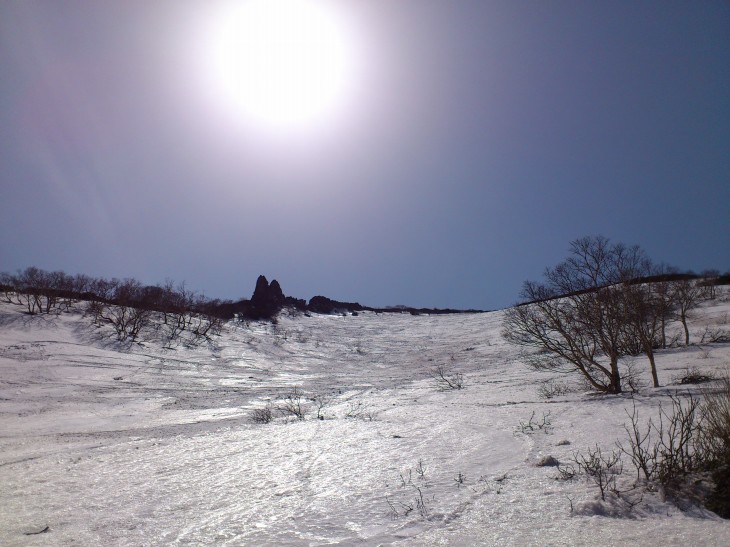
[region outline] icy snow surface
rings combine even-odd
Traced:
[[[557,480],[556,468],[535,466],[546,455],[564,461],[575,451],[598,445],[610,450],[622,436],[632,396],[600,397],[578,390],[546,400],[538,396],[538,386],[555,377],[527,369],[519,350],[500,338],[502,313],[436,316],[385,315],[282,317],[277,325],[228,323],[221,336],[201,346],[167,348],[152,338],[129,347],[120,345],[76,311],[53,316],[27,316],[19,306],[0,303],[0,545],[321,545],[325,544],[492,545],[729,545],[730,525],[696,506],[680,509],[651,493],[631,512],[600,502],[596,488],[583,479]],[[662,389],[644,388],[634,399],[643,419],[653,415],[668,394],[680,389],[671,379],[689,366],[715,373],[730,365],[730,344],[716,344],[661,351],[658,361]],[[308,398],[329,399],[317,420],[317,403],[306,399],[306,420],[276,415],[271,424],[252,423],[252,409],[280,406],[296,386]],[[695,332],[708,324],[727,329],[728,297],[713,301],[695,314]],[[462,373],[464,390],[441,390],[431,374],[441,364],[449,374]],[[551,427],[523,434],[519,424],[528,422],[534,410],[537,422],[546,415]],[[636,361],[648,385],[648,368],[639,357]]]

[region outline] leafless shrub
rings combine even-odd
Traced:
[[[700,416],[700,400],[688,393],[685,405],[681,399],[675,396],[671,397],[672,408],[670,412],[662,408],[660,413],[658,426],[654,427],[657,433],[658,451],[657,475],[662,484],[666,486],[676,485],[680,479],[700,470],[705,462],[705,455],[702,450],[698,450],[698,442],[701,431]]]
[[[91,316],[93,321],[96,326],[100,326],[104,323],[101,317],[104,310],[105,305],[101,302],[97,300],[92,300],[87,303],[85,313],[87,316]]]
[[[710,472],[716,489],[707,497],[706,504],[708,508],[724,518],[730,518],[730,471],[730,376],[726,373],[713,389],[707,388],[702,391],[706,401],[702,408],[702,433],[700,443],[701,449],[706,457],[706,466]]]
[[[350,402],[347,409],[345,414],[345,418],[359,418],[363,410],[363,405],[362,401],[356,401],[354,402]]]
[[[414,499],[416,508],[420,515],[424,519],[428,519],[429,513],[424,496],[423,491],[421,487],[413,485],[413,487],[415,490],[415,495]]]
[[[680,374],[673,376],[672,381],[675,384],[684,385],[699,384],[713,381],[714,379],[711,375],[702,373],[697,367],[688,365],[684,371]]]
[[[175,314],[165,313],[162,327],[167,340],[166,347],[171,347],[173,343],[179,338],[186,327],[185,314]]]
[[[147,326],[149,322],[150,312],[144,309],[127,306],[108,305],[104,306],[99,318],[105,322],[112,325],[118,341],[136,341],[143,328]]]
[[[577,465],[579,472],[583,473],[591,479],[599,489],[602,501],[605,501],[607,492],[610,492],[619,495],[620,493],[616,485],[616,477],[621,474],[623,467],[620,451],[614,450],[609,454],[604,454],[597,444],[595,449],[589,449],[586,455],[576,452],[573,456],[573,462]]]
[[[667,347],[671,348],[675,348],[680,346],[681,335],[680,333],[676,333],[671,336],[667,342]]]
[[[533,411],[528,421],[524,422],[521,421],[516,431],[525,434],[530,434],[538,431],[542,431],[547,434],[551,430],[550,411],[543,413],[541,421],[534,418],[536,413],[537,412]]]
[[[209,332],[211,331],[215,322],[210,320],[207,316],[196,313],[194,314],[190,314],[189,319],[190,330],[193,335],[195,340],[199,342],[203,340],[210,340]]]
[[[413,511],[417,511],[422,518],[428,519],[429,515],[429,511],[426,503],[428,498],[424,493],[424,490],[430,487],[426,479],[426,469],[420,458],[415,469],[417,483],[413,479],[413,469],[409,468],[404,472],[399,473],[400,488],[408,490],[413,497],[411,499],[407,493],[404,500],[391,500],[390,497],[385,497],[389,507],[389,515],[394,519],[402,516],[406,516]]]
[[[392,500],[388,497],[385,498],[389,506],[389,513],[392,519],[396,519],[401,516],[407,516],[415,509],[423,519],[427,519],[429,514],[426,504],[426,500],[421,487],[415,485],[411,485],[414,491],[414,497],[412,501],[408,500],[404,502],[399,500]]]
[[[570,393],[573,389],[569,383],[565,382],[559,382],[552,380],[539,385],[537,389],[537,394],[540,399],[551,399],[558,396],[562,396]]]
[[[281,405],[277,408],[282,414],[295,417],[299,420],[304,420],[306,416],[307,412],[305,401],[305,397],[301,390],[295,386],[293,391],[285,397]]]
[[[265,424],[270,423],[273,419],[273,415],[272,408],[269,404],[266,407],[254,409],[251,413],[251,419],[254,423],[261,424]]]
[[[626,385],[628,386],[632,393],[637,393],[646,387],[646,383],[641,374],[635,360],[629,359],[626,364],[623,379]]]
[[[319,395],[312,398],[311,400],[314,404],[316,408],[317,412],[316,418],[319,420],[324,420],[325,418],[323,411],[325,407],[329,405],[332,401],[331,397],[324,395]]]
[[[386,501],[388,505],[389,509],[388,513],[391,519],[395,520],[401,516],[406,516],[413,511],[413,506],[409,504],[396,500],[392,500],[386,495]]]
[[[415,469],[417,475],[420,480],[425,481],[426,479],[425,474],[426,476],[426,467],[425,467],[422,459],[419,459],[417,465]]]
[[[223,321],[221,318],[213,316],[209,314],[199,313],[192,315],[190,320],[191,330],[193,337],[193,341],[199,344],[208,341],[212,341],[212,336],[216,336],[220,335],[223,325]]]
[[[368,407],[361,401],[350,402],[346,411],[345,417],[349,419],[361,419],[367,421],[375,421],[378,413]]]
[[[461,471],[454,477],[454,481],[457,485],[457,487],[460,487],[464,485],[466,481],[466,477]]]
[[[415,509],[423,519],[427,519],[429,514],[422,486],[411,483],[406,486],[411,489],[413,497],[412,503],[401,503],[401,505],[405,510],[404,516],[406,515],[411,511]]]
[[[628,444],[617,443],[618,449],[629,457],[637,473],[637,485],[641,480],[646,488],[651,489],[655,483],[663,488],[664,493],[679,501],[685,499],[703,503],[721,516],[730,517],[730,501],[726,495],[730,486],[730,379],[722,378],[719,389],[704,389],[705,403],[690,394],[685,398],[671,396],[671,409],[661,408],[657,421],[650,419],[644,428],[640,425],[638,412],[634,406],[631,412],[626,411],[630,422],[625,427],[628,437]],[[710,492],[702,485],[709,475],[714,483],[714,491]]]
[[[725,343],[730,341],[730,333],[724,329],[716,327],[712,327],[708,325],[702,332],[698,333],[700,340],[699,344]]]
[[[659,453],[659,445],[655,442],[651,443],[652,424],[651,420],[645,431],[640,428],[639,421],[639,414],[634,402],[631,413],[625,410],[629,418],[630,426],[624,425],[626,431],[628,436],[628,448],[621,443],[617,443],[618,448],[629,457],[637,472],[637,482],[643,474],[645,480],[650,481],[654,479],[658,463]]]
[[[576,466],[569,462],[560,462],[556,467],[559,473],[558,480],[562,480],[566,481],[571,480],[578,475],[579,471]]]
[[[705,401],[702,408],[703,430],[704,437],[703,446],[710,455],[710,459],[719,460],[724,453],[726,458],[730,449],[730,375],[726,374],[717,381],[715,385],[706,387],[702,391]]]
[[[453,371],[448,367],[444,365],[439,365],[431,371],[431,376],[440,390],[461,390],[464,386],[464,378],[462,373]]]
[[[647,481],[656,480],[669,491],[676,491],[687,478],[703,469],[708,460],[707,451],[702,447],[703,429],[701,422],[702,414],[699,399],[689,394],[684,401],[678,397],[671,396],[671,411],[661,407],[658,422],[649,420],[645,429],[640,427],[638,410],[634,407],[628,414],[630,426],[625,426],[628,436],[628,446],[617,443],[619,449],[629,457],[637,472],[637,480],[642,477]]]
[[[301,391],[296,386],[292,392],[284,398],[282,405],[278,407],[279,411],[285,414],[294,416],[300,420],[304,420],[307,412],[305,408],[304,397]]]

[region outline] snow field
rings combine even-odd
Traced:
[[[535,466],[544,455],[564,461],[575,451],[598,445],[608,449],[624,436],[625,410],[634,403],[647,420],[677,387],[668,384],[689,365],[716,374],[730,363],[730,344],[718,344],[668,350],[657,356],[662,389],[644,389],[638,396],[600,397],[577,390],[546,400],[538,397],[538,385],[552,379],[572,382],[572,378],[555,377],[526,368],[518,350],[500,339],[501,313],[442,316],[385,315],[281,317],[278,324],[228,325],[223,335],[207,346],[166,348],[155,338],[127,348],[111,342],[75,312],[49,318],[23,316],[14,305],[0,304],[0,545],[122,545],[201,544],[240,545],[403,544],[500,545],[559,544],[725,545],[730,537],[728,524],[699,509],[685,513],[656,496],[649,496],[633,513],[610,519],[611,507],[597,502],[597,489],[582,479],[561,481],[555,468]],[[279,417],[269,424],[252,424],[251,409],[278,404],[297,387],[308,398],[329,398],[318,421],[314,401],[304,400],[310,411],[304,420]],[[692,324],[697,340],[706,327],[723,328],[730,305],[717,299],[698,312]],[[465,389],[442,391],[431,375],[438,364],[464,375]],[[522,432],[533,412],[535,422],[549,421],[547,428]],[[47,533],[25,536],[48,525]],[[648,366],[636,359],[641,371],[648,374]]]

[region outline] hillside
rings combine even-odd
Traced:
[[[480,544],[495,545],[558,544],[725,545],[730,537],[730,524],[697,505],[667,501],[657,492],[644,493],[634,507],[601,500],[596,487],[582,477],[561,481],[556,467],[536,465],[547,455],[563,462],[597,444],[608,451],[625,436],[626,411],[635,404],[643,420],[655,415],[672,393],[699,393],[702,386],[677,384],[689,369],[718,376],[730,366],[730,343],[700,344],[705,327],[730,331],[730,298],[723,292],[696,311],[691,322],[693,345],[660,351],[656,357],[662,388],[649,388],[649,370],[640,356],[633,360],[646,385],[638,393],[599,397],[584,390],[570,377],[555,377],[526,368],[521,351],[501,338],[502,312],[456,315],[379,314],[365,311],[356,316],[283,314],[276,324],[230,322],[206,342],[181,339],[168,348],[152,333],[139,343],[119,343],[107,327],[95,328],[79,308],[52,315],[27,315],[19,305],[0,303],[0,545],[268,544],[287,545],[351,544]],[[463,380],[463,389],[448,389],[433,377],[438,366],[447,378]],[[254,423],[253,415],[267,408],[274,409],[271,423]],[[554,397],[545,399],[545,386],[562,386]]]

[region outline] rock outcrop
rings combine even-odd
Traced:
[[[269,283],[264,275],[260,275],[257,280],[254,292],[250,301],[250,310],[247,316],[251,318],[260,319],[269,319],[274,317],[280,310],[286,306],[299,307],[304,302],[285,296],[278,281],[274,280]]]
[[[356,302],[344,302],[331,299],[321,295],[312,297],[308,303],[304,300],[291,297],[285,295],[278,281],[273,280],[269,283],[265,275],[260,275],[257,280],[253,294],[250,300],[243,300],[218,304],[214,311],[217,316],[227,319],[236,317],[247,320],[275,320],[280,311],[285,308],[320,314],[348,314],[356,315],[363,311],[370,311],[380,313],[410,313],[414,315],[427,314],[476,313],[480,310],[464,310],[413,308],[402,306],[383,308],[375,308],[364,306]]]
[[[359,312],[364,310],[364,307],[358,303],[341,302],[322,296],[316,296],[311,298],[306,309],[314,313],[327,314],[338,312]]]

